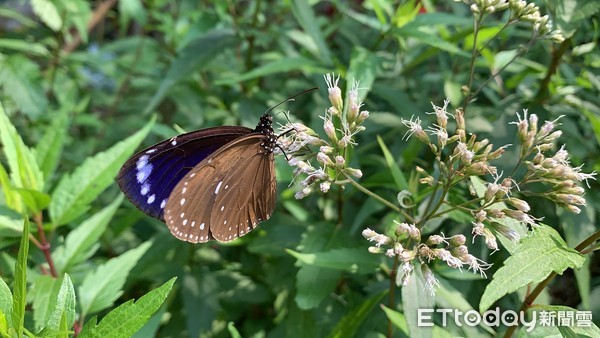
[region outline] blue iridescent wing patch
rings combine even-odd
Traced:
[[[251,133],[252,129],[236,126],[223,126],[204,129],[180,135],[147,148],[132,156],[123,166],[118,174],[117,181],[121,189],[129,200],[139,209],[147,215],[164,221],[163,212],[170,194],[180,180],[193,168],[204,159],[226,144],[244,135]]]

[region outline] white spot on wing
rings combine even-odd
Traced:
[[[161,210],[162,208],[163,210],[166,205],[167,200],[165,199],[164,198],[161,202],[160,206]]]
[[[200,226],[200,230],[204,230],[205,224],[206,223],[201,223]]]
[[[180,215],[180,218],[183,218],[185,215],[186,214],[182,212]]]
[[[138,171],[140,170],[148,164],[149,157],[148,155],[144,155],[140,157],[139,157],[136,163],[136,167]]]
[[[148,177],[152,171],[153,167],[152,164],[146,163],[143,166],[139,167],[136,166],[138,170],[136,176],[137,182],[139,183],[143,183]]]
[[[181,223],[184,225],[186,225],[188,221],[188,219],[183,219],[185,220]]]
[[[182,194],[184,194],[186,192],[187,188],[188,187],[184,187],[182,190]]]
[[[150,154],[156,152],[156,151],[155,147],[154,149],[149,149],[147,152],[146,150],[146,154]]]
[[[173,138],[171,143],[173,146],[177,145],[177,142],[175,138]]]
[[[220,210],[223,211],[224,210],[224,206],[225,205],[221,206]]]
[[[150,188],[150,184],[148,183],[144,183],[141,187],[140,193],[144,196],[149,192]]]
[[[215,194],[218,194],[219,191],[223,182],[222,181],[218,181],[220,182],[218,183],[215,190]]]
[[[180,205],[184,206],[183,205],[185,204],[186,200],[185,198],[182,198],[180,202]]]
[[[147,200],[148,205],[149,204],[152,204],[155,200],[155,194],[153,194],[149,196]]]
[[[192,173],[190,176],[190,178],[193,178],[196,174],[197,173]],[[186,183],[187,183],[187,182],[186,181]]]
[[[192,229],[195,225],[195,221],[192,221],[191,225]]]

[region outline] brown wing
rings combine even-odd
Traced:
[[[194,243],[215,239],[222,242],[230,241],[254,229],[259,222],[269,218],[274,208],[276,188],[273,154],[266,150],[263,146],[265,135],[258,133],[243,136],[227,144],[195,166],[174,188],[166,204],[165,211],[165,220],[171,232],[179,239]]]

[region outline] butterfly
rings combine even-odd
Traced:
[[[203,243],[214,239],[220,242],[228,242],[246,234],[255,228],[260,222],[269,218],[275,208],[276,194],[276,183],[273,152],[277,146],[277,138],[272,127],[272,116],[269,109],[261,118],[255,129],[238,126],[222,126],[203,129],[180,135],[156,144],[137,153],[127,160],[120,170],[117,179],[118,185],[130,201],[145,214],[165,222],[173,235],[179,239],[193,243]]]

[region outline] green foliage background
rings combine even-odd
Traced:
[[[363,170],[362,184],[392,202],[401,189],[416,190],[415,164],[432,171],[430,155],[419,141],[400,139],[406,130],[400,121],[414,114],[430,122],[431,101],[439,105],[449,97],[454,108],[463,105],[473,41],[473,20],[467,4],[450,1],[217,1],[125,0],[119,1],[35,0],[4,2],[0,8],[0,138],[3,149],[0,171],[0,275],[4,282],[0,286],[0,335],[24,320],[26,330],[40,336],[72,336],[73,321],[84,336],[185,337],[213,336],[276,337],[380,337],[388,333],[388,317],[394,325],[394,335],[405,336],[413,325],[400,304],[419,304],[419,290],[398,291],[397,304],[388,304],[390,259],[370,254],[360,233],[366,226],[384,231],[398,215],[351,187],[295,201],[291,170],[282,159],[277,159],[278,203],[273,217],[247,236],[230,244],[193,245],[176,240],[163,223],[145,216],[123,198],[113,179],[120,166],[135,150],[186,131],[217,125],[255,126],[260,115],[269,107],[315,85],[321,88],[277,109],[290,111],[290,118],[322,131],[320,115],[329,107],[323,73],[341,74],[347,90],[354,79],[359,80],[369,117],[352,158],[352,166]],[[546,120],[561,118],[563,138],[575,166],[583,164],[586,171],[600,170],[600,67],[598,5],[595,1],[562,0],[537,3],[567,38],[563,43],[540,40],[482,89],[468,109],[467,119],[472,131],[498,145],[515,142],[515,129],[507,124],[524,108]],[[597,324],[600,317],[600,281],[597,255],[589,255],[580,270],[567,273],[552,284],[538,302],[591,310]],[[586,196],[589,206],[575,216],[544,202],[532,204],[533,212],[557,230],[571,249],[600,228],[595,222],[600,201],[597,182],[592,182]],[[440,266],[434,272],[442,284],[435,300],[437,306],[477,309],[488,280]],[[475,61],[475,88],[509,61],[529,39],[530,27],[516,24],[491,41]],[[501,334],[482,327],[451,326],[427,332],[436,335],[491,336]],[[463,233],[469,238],[471,224],[455,214],[438,226],[447,235]],[[505,248],[491,256],[478,239],[470,251],[500,267],[509,254]],[[45,252],[34,245],[23,249],[23,214],[33,221],[30,230],[34,239],[51,244]],[[482,26],[482,37],[493,37],[506,18],[498,13]],[[505,308],[517,309],[524,293],[523,288],[496,303]],[[50,255],[58,278],[51,278],[46,252]],[[394,160],[385,159],[378,135]],[[278,114],[277,122],[286,123],[285,114]],[[25,258],[18,259],[19,248],[25,251]]]

